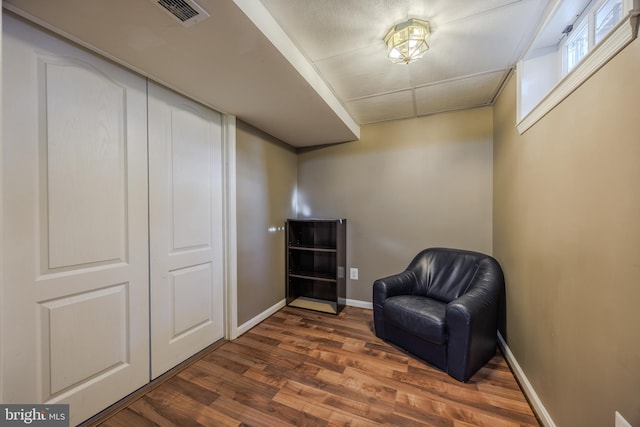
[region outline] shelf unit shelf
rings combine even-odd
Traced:
[[[321,281],[332,282],[336,282],[336,279],[332,277],[324,276],[316,273],[310,272],[305,273],[303,272],[290,272],[289,275],[292,278],[296,278],[316,280]]]
[[[303,251],[324,252],[336,252],[336,248],[322,247],[297,246],[290,246],[289,249],[293,251],[298,250]]]
[[[286,269],[287,273],[286,282],[286,297],[287,305],[302,308],[335,314],[339,314],[344,307],[346,299],[346,279],[345,275],[346,255],[346,219],[288,219],[286,227]]]

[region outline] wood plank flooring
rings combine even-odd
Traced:
[[[339,316],[286,307],[273,315],[235,341],[225,343],[102,423],[102,427],[133,426],[387,426],[488,426],[540,426],[500,352],[466,384],[454,380],[447,375],[375,337],[372,324],[372,311],[348,306]]]

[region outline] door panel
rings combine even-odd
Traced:
[[[149,381],[148,266],[146,87],[144,79],[5,14],[3,18],[3,207],[2,350],[3,396],[5,403],[70,403],[71,425],[78,424]]]
[[[64,390],[80,384],[85,380],[99,374],[119,370],[126,366],[128,362],[127,334],[128,326],[126,309],[127,305],[128,284],[120,284],[88,292],[77,295],[63,297],[40,304],[40,315],[42,327],[42,348],[49,351],[49,370],[43,377],[50,380],[49,388],[51,397]],[[100,335],[93,330],[77,320],[87,320],[100,325]],[[77,358],[78,354],[84,354],[83,358]]]
[[[149,87],[149,152],[150,250],[152,379],[158,376],[195,353],[223,337],[223,297],[222,170],[222,132],[220,115],[192,101],[150,82]]]
[[[213,316],[212,309],[212,263],[206,263],[197,266],[193,266],[184,268],[170,272],[170,283],[172,290],[172,294],[174,310],[174,322],[172,336],[176,339],[198,327],[205,324],[211,320]]]
[[[39,128],[43,130],[41,159],[43,158],[42,207],[48,218],[41,223],[48,228],[43,235],[48,241],[48,268],[53,269],[109,261],[124,261],[126,236],[126,177],[125,172],[126,138],[124,125],[126,107],[125,102],[126,88],[84,64],[63,59],[41,57],[39,61],[40,79],[38,98],[44,105],[40,105]]]
[[[209,141],[214,136],[210,133],[220,130],[210,128],[219,124],[211,124],[209,120],[218,120],[214,115],[213,118],[201,117],[198,108],[191,108],[183,106],[172,106],[170,122],[171,128],[170,137],[170,155],[171,163],[167,165],[170,169],[171,175],[169,184],[172,190],[172,221],[173,239],[172,252],[193,249],[207,249],[211,247],[212,213],[211,197],[213,168],[220,168],[212,163],[212,149],[219,150],[219,146],[213,148],[211,143],[219,145],[218,141]],[[160,141],[153,139],[154,144]]]

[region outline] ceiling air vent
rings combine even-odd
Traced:
[[[190,26],[207,18],[210,16],[206,11],[193,0],[150,0],[155,4],[180,22],[184,26]]]

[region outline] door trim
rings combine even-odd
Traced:
[[[224,218],[224,284],[225,306],[225,337],[228,341],[238,337],[237,302],[237,226],[236,203],[236,116],[225,114],[222,116],[223,162],[224,174],[223,191],[223,198],[225,207]]]
[[[0,133],[0,242],[3,242],[3,209],[4,211],[3,202],[3,133],[1,130]],[[2,0],[0,0],[0,94],[3,94],[2,85],[2,67],[2,21],[4,13],[4,9],[2,7]],[[3,245],[0,243],[0,307],[2,306],[3,302],[4,277],[3,260]],[[3,370],[1,368],[3,365],[3,352],[0,350],[0,402],[4,402],[3,389],[4,391]],[[2,316],[0,316],[0,349],[4,348],[3,341],[3,331]],[[0,130],[3,128],[2,117],[3,119],[3,101],[0,95]]]

